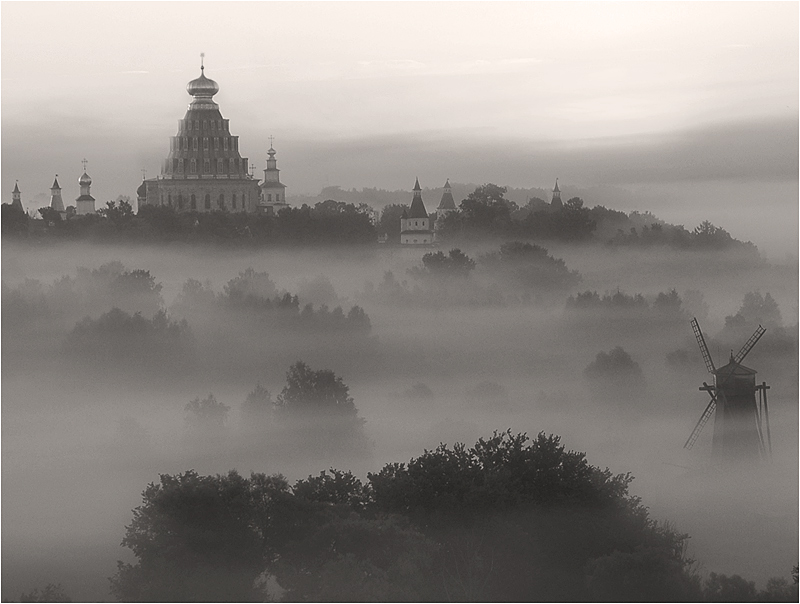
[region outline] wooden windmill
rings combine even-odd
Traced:
[[[766,331],[760,325],[736,355],[731,354],[729,363],[717,369],[714,365],[698,323],[695,317],[691,324],[708,371],[714,376],[714,385],[709,385],[705,381],[700,389],[709,393],[711,399],[683,448],[691,449],[711,416],[716,411],[712,444],[712,455],[727,459],[751,459],[760,457],[771,458],[771,443],[767,402],[767,383],[756,385],[756,371],[740,364]]]

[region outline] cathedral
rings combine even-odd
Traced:
[[[219,90],[218,84],[204,75],[204,66],[201,61],[201,75],[187,84],[187,92],[192,98],[184,118],[179,120],[177,136],[171,137],[169,154],[163,163],[159,177],[144,180],[137,190],[138,208],[145,206],[167,206],[179,211],[194,211],[205,212],[216,210],[274,213],[286,206],[285,187],[280,181],[275,157],[276,151],[270,146],[264,181],[261,185],[248,171],[248,158],[240,156],[238,136],[231,135],[228,119],[222,117],[218,105],[212,98]]]

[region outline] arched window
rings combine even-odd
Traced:
[[[196,210],[197,209],[196,198],[195,194],[192,194],[191,197],[190,203],[190,207],[192,210]]]
[[[200,128],[200,124],[199,120],[195,120],[195,124],[194,126],[195,130],[199,130]]]
[[[198,149],[198,137],[193,137],[193,150],[197,151]]]
[[[223,139],[223,147],[225,151],[227,151],[229,146],[228,139],[229,138],[225,137]]]
[[[190,162],[190,171],[192,174],[196,174],[197,170],[196,161],[196,159],[191,159]]]
[[[208,150],[209,148],[209,141],[208,137],[204,137],[203,140],[203,146],[204,150]]]
[[[208,122],[207,120],[203,120],[203,129],[206,130],[208,129]]]
[[[178,196],[178,209],[181,210],[184,208],[184,201],[181,193]]]
[[[223,163],[223,159],[219,158],[218,160],[217,158],[217,173],[221,175],[224,171]]]
[[[275,196],[276,203],[277,202],[281,201],[280,200],[280,194],[276,193]]]
[[[208,159],[204,159],[203,168],[203,173],[205,174],[209,174],[210,172],[210,160]]]
[[[172,206],[172,201],[171,194],[168,194],[168,204],[171,208]]]
[[[229,159],[229,172],[232,174],[236,173],[236,163],[234,158]]]
[[[179,174],[183,174],[184,172],[184,160],[182,159],[178,159],[178,166],[177,170]]]
[[[224,194],[220,194],[219,197],[218,201],[218,205],[220,209],[224,209],[225,207],[225,205]]]
[[[192,130],[192,121],[190,120],[186,120],[185,125],[186,123],[186,129],[191,130]]]
[[[219,139],[218,137],[214,137],[213,142],[214,140],[214,150],[217,151],[219,150]]]
[[[211,207],[211,201],[210,194],[206,194],[205,197],[205,209],[210,209]]]
[[[272,201],[272,194],[267,194],[267,201],[270,202]]]
[[[232,196],[232,208],[235,209],[237,208],[237,194],[234,193]]]

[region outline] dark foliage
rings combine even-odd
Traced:
[[[440,251],[426,253],[422,258],[423,267],[413,267],[409,272],[413,275],[419,277],[431,277],[444,278],[449,277],[466,278],[475,267],[475,261],[470,258],[458,249],[451,249],[447,255]]]
[[[563,260],[549,255],[547,249],[537,245],[518,241],[504,243],[498,251],[483,255],[479,259],[480,266],[493,276],[502,280],[513,287],[520,288],[541,297],[554,292],[562,292],[573,287],[582,279],[577,271],[570,271]]]
[[[363,484],[349,472],[333,470],[299,481],[291,488],[282,477],[252,474],[248,480],[233,472],[225,476],[202,477],[191,471],[175,476],[162,475],[160,484],[149,484],[122,541],[138,557],[135,565],[120,564],[112,582],[112,593],[121,601],[249,601],[266,596],[261,579],[266,572],[274,576],[283,590],[283,601],[576,601],[596,599],[699,600],[699,588],[682,553],[686,537],[652,521],[638,499],[628,494],[630,475],[616,475],[589,465],[582,454],[565,450],[557,437],[541,434],[531,442],[524,436],[503,432],[473,446],[440,447],[404,464],[389,464]]]
[[[104,368],[146,369],[159,374],[188,369],[194,365],[196,350],[195,340],[185,320],[178,322],[170,320],[164,311],[160,311],[151,319],[146,319],[139,312],[131,315],[116,307],[96,319],[86,318],[77,323],[64,342],[64,351],[75,362],[87,368],[93,366]]]
[[[31,592],[20,594],[20,602],[25,603],[68,603],[73,601],[66,593],[60,584],[48,583],[41,591],[35,587]]]

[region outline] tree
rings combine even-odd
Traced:
[[[403,212],[408,210],[409,205],[401,204],[389,204],[383,208],[377,229],[380,234],[387,234],[391,242],[399,243],[400,229],[401,227],[400,222]]]
[[[706,582],[704,592],[704,598],[706,602],[755,602],[757,592],[754,582],[743,579],[740,575],[736,574],[729,576],[712,572],[709,576]]]
[[[449,251],[447,255],[440,251],[427,253],[422,257],[423,269],[417,269],[413,274],[443,277],[449,276],[454,277],[466,278],[475,267],[475,261],[456,248]]]
[[[287,372],[287,383],[276,399],[276,408],[282,415],[316,416],[321,415],[356,419],[358,412],[354,404],[354,400],[349,394],[349,389],[337,375],[332,370],[312,370],[308,365],[301,361],[297,361]]]
[[[25,603],[69,603],[73,601],[66,593],[60,584],[48,583],[41,591],[35,587],[31,592],[20,594],[20,602]]]
[[[511,222],[511,213],[519,208],[516,204],[504,198],[508,188],[489,183],[478,187],[461,202],[460,206],[463,216],[463,220],[466,227],[477,231],[490,231],[501,232],[507,229]]]
[[[635,399],[643,393],[645,382],[641,368],[622,347],[617,346],[608,353],[602,351],[596,355],[596,359],[585,368],[584,373],[591,386],[593,394],[605,399],[618,400]]]
[[[259,383],[247,396],[242,406],[242,416],[245,422],[245,426],[250,427],[254,424],[262,424],[270,419],[273,409],[274,403],[271,397],[271,393]]]
[[[258,580],[267,565],[271,551],[271,537],[280,535],[284,528],[276,519],[281,504],[289,494],[289,484],[280,476],[269,477],[255,474],[246,480],[233,470],[226,475],[205,476],[189,471],[175,476],[162,474],[158,484],[150,483],[144,491],[142,504],[134,510],[132,523],[127,526],[122,545],[131,549],[138,560],[134,565],[119,562],[116,574],[111,579],[111,592],[119,601],[197,601],[259,602],[267,596]]]
[[[19,207],[9,204],[2,204],[0,207],[0,227],[3,235],[22,235],[28,233],[29,223],[29,218],[25,211]]]
[[[213,394],[209,394],[204,400],[197,397],[188,403],[184,408],[187,427],[194,432],[206,434],[212,434],[219,433],[225,428],[230,408],[226,405],[217,401]]]

